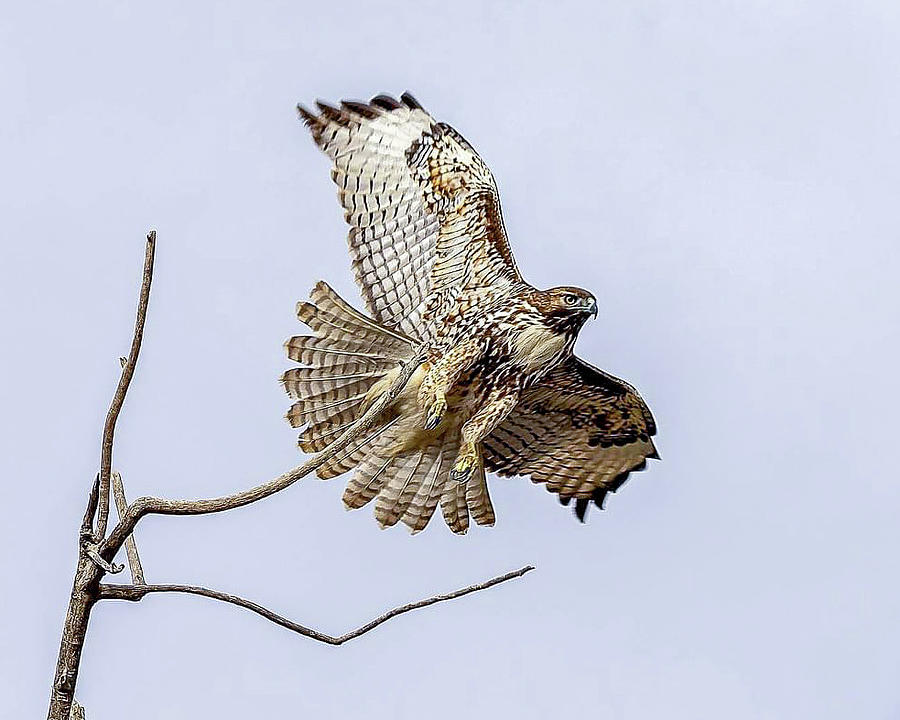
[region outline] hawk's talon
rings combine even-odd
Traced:
[[[430,405],[426,411],[426,419],[424,425],[425,430],[430,431],[435,429],[441,424],[447,409],[447,400],[443,397],[437,397]]]
[[[455,468],[450,470],[450,479],[460,484],[465,484],[468,480],[472,470],[466,471],[457,471]]]
[[[478,455],[465,454],[459,457],[450,472],[450,478],[455,481],[461,484],[466,483],[473,473],[478,465],[479,460]]]

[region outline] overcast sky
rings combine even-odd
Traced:
[[[151,719],[560,717],[641,718],[899,718],[900,712],[897,437],[900,204],[900,6],[894,2],[778,2],[326,3],[5,3],[0,18],[0,214],[2,218],[0,475],[3,485],[0,687],[4,717],[41,717],[46,705],[74,563],[76,532],[99,457],[99,432],[130,338],[146,230],[159,229],[158,261],[141,363],[119,425],[115,457],[130,496],[202,497],[237,490],[273,477],[301,461],[277,377],[287,365],[281,342],[301,330],[293,306],[322,277],[357,303],[330,169],[294,115],[294,103],[411,90],[436,117],[452,124],[477,148],[496,174],[513,247],[524,276],[537,285],[578,284],[595,292],[602,310],[580,335],[578,354],[637,385],[658,418],[661,461],[633,478],[582,526],[543,489],[520,479],[490,481],[498,525],[456,538],[438,519],[420,536],[377,528],[369,509],[347,514],[341,504],[342,481],[306,480],[275,498],[222,516],[147,519],[138,531],[148,581],[197,583],[244,595],[307,624],[338,635],[392,606],[533,563],[537,571],[514,583],[393,621],[343,648],[321,646],[232,606],[172,594],[95,609],[77,691],[91,718]]]

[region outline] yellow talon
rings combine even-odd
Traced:
[[[459,455],[455,464],[450,473],[451,479],[461,483],[466,483],[479,464],[479,457],[477,452],[467,452]]]
[[[447,409],[447,402],[445,396],[440,396],[435,399],[426,410],[426,418],[424,426],[426,430],[434,430],[439,426],[443,419]]]

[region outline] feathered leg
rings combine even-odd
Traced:
[[[497,387],[490,392],[485,402],[479,409],[461,428],[462,444],[450,476],[454,480],[460,483],[466,482],[475,470],[481,467],[481,455],[479,443],[502,422],[518,403],[519,391],[515,388]]]
[[[425,430],[437,429],[443,419],[447,409],[446,395],[463,373],[474,365],[482,354],[482,350],[476,339],[470,339],[458,345],[431,366],[419,389],[418,401],[425,411]]]

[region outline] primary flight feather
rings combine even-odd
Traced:
[[[424,345],[428,355],[397,400],[384,411],[375,425],[316,471],[324,479],[355,470],[342,498],[348,508],[359,508],[375,498],[375,517],[384,528],[403,521],[414,533],[424,529],[439,504],[448,527],[465,534],[471,517],[477,524],[492,525],[495,518],[485,474],[528,475],[568,504],[574,499],[576,516],[583,521],[590,501],[601,507],[607,493],[618,489],[631,471],[643,469],[647,458],[658,457],[652,439],[657,429],[649,409],[632,386],[591,366],[571,353],[581,326],[598,311],[594,297],[585,290],[569,286],[538,291],[519,274],[504,228],[497,189],[490,170],[468,142],[449,125],[434,120],[408,92],[398,100],[381,94],[368,103],[342,102],[338,108],[319,101],[316,112],[298,108],[317,145],[333,160],[332,176],[347,220],[352,267],[370,317],[352,308],[322,281],[315,286],[309,303],[298,304],[298,316],[315,334],[288,340],[288,356],[302,365],[287,371],[281,378],[294,403],[286,416],[294,427],[302,428],[299,445],[307,453],[324,449],[352,424],[398,375],[402,364]]]

